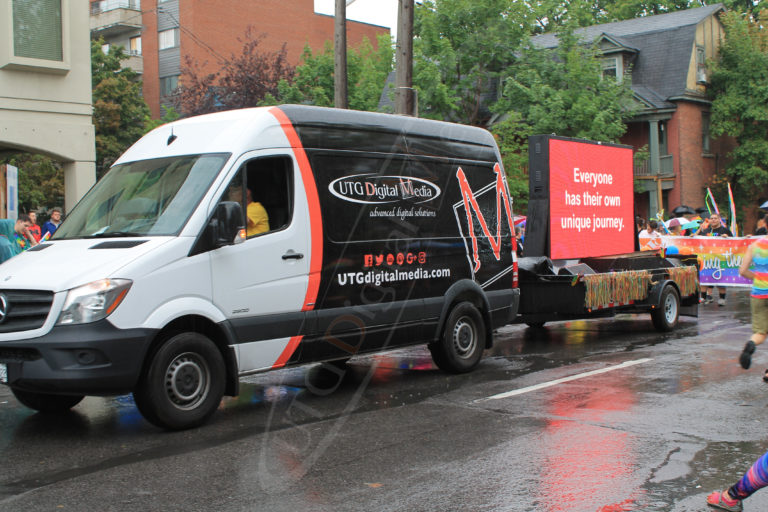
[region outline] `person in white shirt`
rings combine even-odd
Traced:
[[[662,246],[662,239],[661,234],[657,231],[658,223],[654,220],[649,220],[645,228],[638,234],[640,249],[643,250],[659,250]]]

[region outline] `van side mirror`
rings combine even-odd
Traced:
[[[240,203],[232,201],[223,201],[217,205],[216,210],[210,223],[210,231],[212,236],[213,246],[219,247],[236,244],[245,240],[245,226],[243,226],[243,212]]]

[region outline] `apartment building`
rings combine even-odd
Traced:
[[[65,209],[71,208],[95,181],[95,134],[92,117],[90,47],[88,10],[78,0],[11,0],[0,3],[0,116],[0,151],[25,151],[47,155],[62,163],[65,183]]]
[[[144,96],[154,118],[162,117],[161,105],[167,105],[178,84],[184,57],[188,55],[203,66],[203,72],[209,73],[218,70],[222,60],[240,52],[247,27],[251,26],[265,38],[259,43],[263,51],[272,52],[280,50],[285,42],[289,63],[297,65],[305,44],[309,44],[313,51],[321,51],[326,41],[334,42],[334,17],[314,12],[314,0],[98,0],[91,0],[91,37],[103,37],[106,44],[119,44],[129,51],[132,61],[126,64],[142,74]],[[349,47],[356,47],[366,37],[375,45],[378,34],[389,34],[389,28],[358,22],[347,21],[347,38]]]

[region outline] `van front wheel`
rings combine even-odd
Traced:
[[[442,336],[439,340],[430,344],[429,348],[434,362],[442,370],[452,373],[463,373],[471,371],[480,361],[485,345],[485,328],[482,316],[476,307],[471,302],[461,302],[452,309],[445,324]]]
[[[219,350],[211,340],[202,334],[190,332],[173,335],[162,345],[148,362],[133,396],[138,409],[149,422],[159,427],[171,430],[180,430],[195,427],[205,422],[216,410],[223,396],[225,385],[225,368],[223,358]]]

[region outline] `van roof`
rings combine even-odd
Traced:
[[[284,105],[279,107],[292,122],[305,148],[320,148],[325,149],[408,154],[478,160],[497,160],[495,139],[488,131],[480,128],[452,123],[388,114],[301,105]]]
[[[254,136],[264,144],[263,131],[270,126],[277,126],[277,120],[269,111],[279,109],[290,121],[305,149],[356,151],[391,154],[396,153],[482,161],[499,161],[498,152],[494,138],[488,131],[481,128],[445,122],[388,114],[302,105],[283,105],[275,107],[262,107],[226,111],[181,119],[158,128],[139,141],[119,159],[119,163],[145,158],[204,152],[241,151],[255,144]],[[171,134],[179,138],[173,144],[169,143]]]

